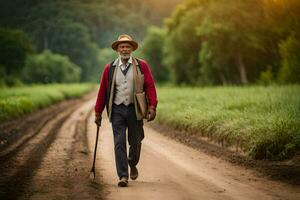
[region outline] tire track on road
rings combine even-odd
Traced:
[[[1,180],[1,184],[0,199],[17,199],[22,193],[27,184],[29,183],[34,173],[38,167],[44,155],[52,143],[54,141],[59,130],[65,121],[71,114],[76,108],[72,108],[66,112],[55,121],[50,130],[41,138],[37,144],[34,144],[34,147],[29,151],[28,156],[26,161],[18,167],[13,175],[7,177],[1,176],[1,179],[4,178],[4,181]],[[6,169],[1,169],[1,175],[3,172],[8,173],[8,171],[15,171],[15,167],[11,166],[6,166]],[[12,164],[14,163],[9,163]]]
[[[67,174],[72,174],[68,176],[68,181],[66,182],[72,183],[69,188],[68,199],[103,199],[102,194],[101,196],[102,191],[102,187],[101,183],[91,181],[88,176],[89,176],[89,172],[91,165],[91,155],[94,152],[89,151],[87,133],[88,135],[88,121],[94,110],[92,106],[85,114],[81,119],[78,119],[75,128],[75,133],[73,137],[74,139],[68,153],[68,157],[66,160],[66,166],[77,166],[75,169],[75,175],[73,170],[66,167]],[[80,193],[80,197],[78,197],[78,193]]]
[[[59,113],[65,110],[72,105],[77,103],[81,100],[75,99],[66,101],[55,104],[34,113],[31,113],[21,118],[10,121],[4,122],[0,124],[0,157],[4,157],[3,155],[7,154],[7,152],[17,148],[22,145],[23,141],[27,138],[34,135],[39,132],[40,129],[48,122],[53,118]],[[27,126],[30,124],[32,126]]]
[[[40,165],[51,144],[55,141],[59,131],[65,122],[79,106],[94,94],[90,93],[79,99],[74,99],[65,101],[28,115],[22,118],[0,124],[1,130],[1,140],[5,139],[7,142],[0,147],[0,159],[1,163],[0,168],[0,199],[16,199],[21,196],[26,188],[30,183],[33,177]]]
[[[102,188],[100,184],[91,182],[88,176],[91,165],[91,157],[87,142],[87,124],[89,119],[93,112],[92,106],[94,102],[94,99],[92,99],[77,107],[77,108],[65,121],[59,131],[57,137],[43,157],[40,165],[26,189],[19,199],[44,200],[54,199],[65,200],[73,199],[71,200],[92,199],[102,199],[101,194],[101,190]]]
[[[45,115],[47,116],[43,118],[33,118],[35,119],[29,121],[21,127],[18,128],[19,130],[14,129],[8,132],[15,132],[16,136],[9,137],[7,144],[2,147],[3,150],[1,151],[0,156],[0,162],[3,163],[10,159],[23,149],[27,143],[40,133],[41,131],[46,125],[49,122],[58,114],[63,111],[59,109],[57,109],[49,115]],[[28,124],[33,124],[29,127],[25,128],[25,130],[22,130],[26,124],[28,127]],[[14,142],[12,141],[12,137],[14,138]],[[76,105],[76,102],[72,103]],[[39,121],[40,122],[35,122],[35,121]],[[32,127],[35,126],[35,128]]]

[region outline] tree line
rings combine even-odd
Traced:
[[[198,85],[232,85],[285,83],[300,83],[300,0],[294,0],[201,0],[187,0],[178,5],[169,18],[165,20],[165,25],[161,28],[152,26],[147,32],[142,49],[143,56],[150,61],[154,72],[161,81],[170,80],[177,84]]]
[[[46,0],[42,1],[34,0],[12,0],[0,2],[0,84],[13,85],[21,81],[27,83],[44,82],[42,83],[82,81],[98,81],[104,64],[113,59],[116,55],[110,48],[110,44],[120,33],[127,33],[133,36],[137,41],[143,43],[135,54],[149,61],[155,78],[159,82],[172,82],[176,84],[201,85],[251,84],[256,83],[268,84],[277,83],[299,83],[300,65],[300,26],[300,1],[293,0],[185,0],[175,8],[174,4],[182,0],[167,0],[162,3],[158,0],[150,0],[146,2],[135,0],[122,1],[118,0]],[[46,64],[55,62],[61,69]],[[162,25],[162,18],[169,16]],[[53,72],[53,70],[62,71],[59,73]],[[58,74],[53,77],[50,73]]]
[[[141,41],[144,37],[148,25],[153,24],[160,25],[163,17],[168,16],[173,8],[173,2],[177,2],[182,0],[168,0],[164,2],[165,6],[159,7],[154,11],[153,6],[158,5],[159,0],[150,0],[145,3],[138,0],[130,0],[126,1],[116,0],[45,0],[41,1],[35,0],[7,0],[0,2],[0,49],[1,53],[0,58],[0,84],[13,85],[21,80],[26,83],[42,82],[45,83],[71,81],[98,81],[101,74],[102,66],[116,56],[114,52],[109,49],[111,42],[115,40],[119,34],[126,33],[133,35],[136,40]],[[56,63],[65,73],[54,72],[61,77],[59,77],[48,74],[59,68],[46,63]]]

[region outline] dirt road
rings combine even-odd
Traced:
[[[145,128],[146,137],[143,141],[141,158],[138,168],[141,176],[135,181],[129,181],[129,188],[118,188],[113,149],[113,140],[111,128],[107,118],[103,118],[103,125],[100,130],[99,148],[96,166],[97,175],[96,182],[91,182],[88,177],[91,164],[94,145],[96,128],[93,122],[93,115],[94,95],[90,95],[81,100],[74,100],[44,110],[26,117],[26,120],[18,120],[1,125],[0,150],[0,199],[34,199],[38,200],[63,199],[170,199],[262,199],[300,199],[300,187],[273,181],[260,177],[254,172],[208,155],[163,136],[147,126]]]

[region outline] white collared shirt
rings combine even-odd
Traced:
[[[132,65],[132,59],[133,61],[132,57],[131,55],[127,63],[125,64],[127,65],[122,64],[124,63],[122,62],[120,57],[118,58],[119,60],[118,61],[118,65],[121,69],[123,72],[131,63]]]

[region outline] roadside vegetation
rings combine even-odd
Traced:
[[[259,86],[243,87],[206,87],[202,88],[184,87],[180,88],[176,87],[158,87],[159,102],[157,120],[158,124],[164,124],[176,129],[185,131],[207,137],[221,145],[235,147],[245,152],[252,157],[256,159],[282,160],[293,156],[300,148],[300,85],[291,85],[289,86],[277,86],[263,87]]]
[[[5,88],[0,88],[0,122],[3,121],[24,115],[26,113],[28,113],[60,101],[81,96],[81,95],[90,91],[95,88],[95,84],[50,84],[46,85],[39,85],[19,87]]]

